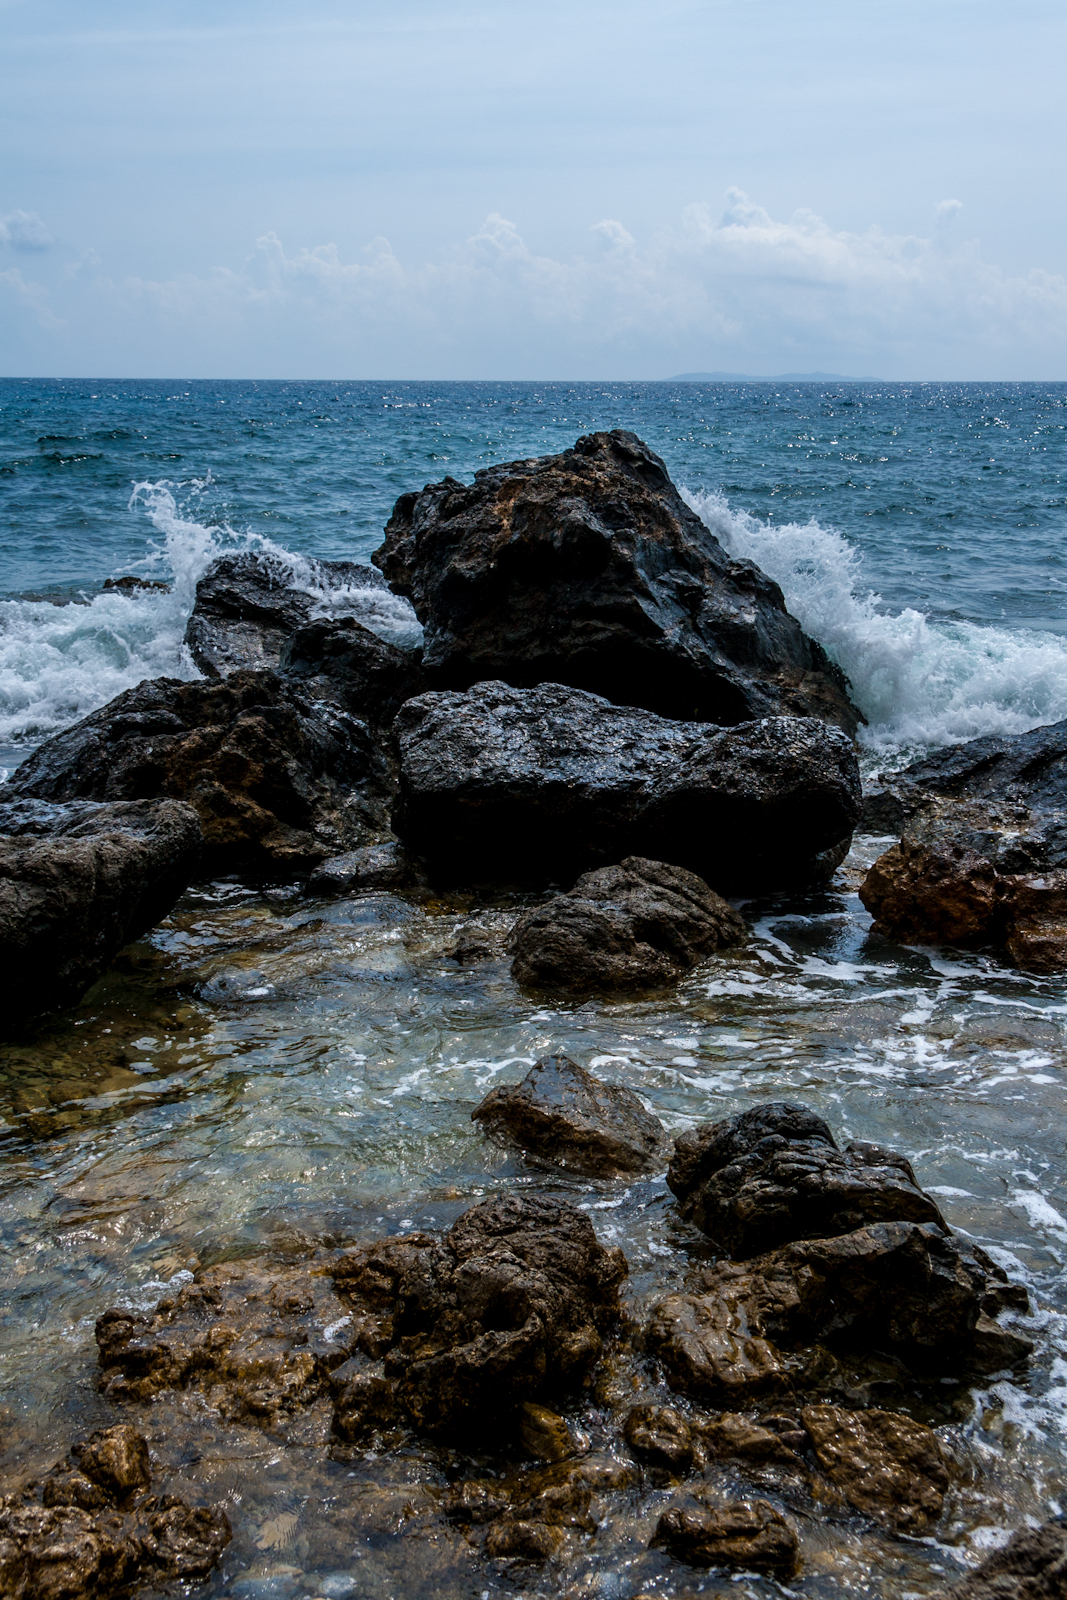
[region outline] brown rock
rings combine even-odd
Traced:
[[[796,1466],[800,1460],[797,1453],[778,1431],[767,1427],[741,1414],[724,1412],[701,1427],[701,1436],[711,1454],[720,1458],[736,1458],[759,1463],[771,1462]]]
[[[1057,1518],[1035,1530],[1027,1529],[1017,1532],[1005,1548],[994,1553],[975,1571],[945,1592],[945,1600],[1062,1600],[1067,1593],[1067,1518]]]
[[[92,1600],[120,1589],[134,1577],[138,1566],[136,1553],[120,1518],[98,1518],[76,1507],[45,1508],[34,1504],[7,1504],[0,1507],[0,1593],[16,1600]]]
[[[471,1115],[496,1142],[517,1147],[541,1163],[589,1175],[612,1177],[662,1170],[669,1146],[664,1128],[632,1091],[622,1085],[605,1084],[560,1052],[537,1063],[518,1086],[502,1086],[492,1089]]]
[[[693,1463],[693,1437],[691,1428],[685,1418],[672,1407],[647,1404],[632,1408],[625,1419],[623,1435],[636,1454],[675,1471],[682,1471]]]
[[[751,1328],[743,1295],[673,1295],[654,1305],[645,1332],[645,1347],[662,1361],[672,1387],[684,1394],[719,1402],[726,1400],[739,1405],[790,1388],[788,1366],[778,1349]]]
[[[667,1509],[660,1518],[650,1546],[665,1548],[677,1559],[693,1566],[708,1567],[720,1566],[773,1573],[781,1577],[791,1577],[798,1565],[799,1540],[787,1520],[767,1501],[758,1499],[713,1506],[696,1500]]]
[[[121,1424],[92,1434],[87,1441],[74,1446],[71,1453],[83,1474],[98,1484],[117,1500],[121,1501],[148,1487],[151,1481],[148,1448],[145,1438],[130,1425]]]
[[[802,1410],[802,1420],[811,1438],[818,1462],[830,1480],[858,1510],[911,1534],[924,1534],[940,1517],[950,1476],[937,1434],[903,1415],[874,1409],[853,1413],[831,1405],[814,1405]]]
[[[568,1425],[560,1415],[546,1406],[533,1402],[526,1401],[521,1404],[519,1411],[519,1430],[522,1446],[530,1456],[550,1463],[562,1461],[574,1454],[575,1444]]]

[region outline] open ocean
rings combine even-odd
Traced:
[[[490,1087],[517,1082],[540,1057],[560,1048],[601,1076],[637,1089],[671,1134],[772,1099],[799,1100],[827,1118],[840,1140],[869,1139],[905,1153],[952,1226],[987,1249],[1032,1295],[1030,1370],[877,1398],[934,1426],[951,1457],[951,1485],[937,1533],[918,1539],[797,1500],[803,1568],[787,1589],[754,1574],[699,1577],[648,1545],[664,1495],[649,1483],[612,1499],[593,1533],[552,1566],[514,1578],[406,1513],[407,1496],[440,1489],[440,1469],[416,1450],[336,1461],[322,1442],[290,1447],[253,1426],[152,1407],[152,1460],[191,1496],[225,1503],[235,1539],[200,1595],[248,1600],[515,1600],[679,1600],[697,1590],[741,1600],[932,1600],[1021,1528],[1067,1508],[1067,1169],[1064,1161],[1067,983],[1010,969],[983,953],[898,946],[874,933],[856,888],[889,839],[862,836],[828,887],[742,903],[750,942],[714,955],[668,993],[564,1000],[519,989],[504,957],[462,966],[449,953],[472,922],[500,940],[517,909],[507,900],[369,893],[325,901],[226,880],[192,886],[161,925],[125,952],[71,1013],[0,1047],[0,1473],[44,1473],[76,1437],[116,1419],[97,1389],[93,1320],[114,1303],[146,1309],[200,1266],[268,1251],[446,1226],[475,1201],[503,1190],[564,1196],[589,1212],[601,1239],[627,1252],[626,1309],[639,1322],[708,1244],[679,1219],[662,1176],[617,1183],[540,1170],[487,1143],[469,1115]],[[1067,385],[222,383],[7,381],[0,385],[0,763],[11,769],[34,744],[148,675],[195,674],[180,645],[197,578],[221,549],[264,548],[287,556],[295,582],[317,595],[316,558],[368,558],[399,493],[505,459],[557,451],[592,429],[626,426],[651,443],[723,543],[769,570],[806,627],[844,667],[867,719],[862,760],[869,775],[933,745],[1067,718]],[[611,1442],[607,1412],[578,1395],[567,1417],[582,1438]],[[406,603],[378,592],[373,627],[408,638],[416,625]],[[129,573],[168,581],[169,591],[103,592],[104,579]],[[745,1474],[717,1466],[723,1493],[752,1493]]]

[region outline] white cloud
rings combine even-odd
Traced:
[[[17,250],[34,251],[47,249],[54,241],[43,219],[35,212],[17,210],[0,218],[0,244],[5,244]]]
[[[51,309],[47,289],[42,285],[25,279],[17,269],[0,270],[0,289],[13,297],[21,312],[28,312],[41,328],[52,331],[62,327],[62,322]]]

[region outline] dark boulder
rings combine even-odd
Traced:
[[[184,641],[199,669],[210,679],[241,670],[277,667],[284,643],[312,617],[316,602],[308,590],[295,587],[292,566],[266,555],[246,551],[217,558],[197,584],[194,607],[187,624]],[[349,562],[308,562],[308,584],[327,589],[381,590],[386,585],[377,570]]]
[[[785,1579],[796,1571],[799,1561],[799,1542],[797,1534],[785,1517],[766,1500],[741,1501],[718,1505],[702,1497],[698,1490],[682,1504],[671,1506],[660,1516],[650,1547],[663,1547],[676,1559],[690,1566],[738,1568],[747,1572],[768,1572]]]
[[[463,687],[495,677],[524,688],[548,681],[572,685],[667,717],[732,724],[782,714],[820,717],[854,733],[861,716],[849,699],[847,679],[787,611],[780,588],[751,562],[732,559],[673,487],[663,462],[632,433],[618,430],[587,435],[562,455],[514,462],[481,470],[469,487],[451,478],[399,498],[385,530],[385,543],[372,557],[397,593],[409,597],[426,632],[426,666],[445,687]]]
[[[630,856],[618,865],[596,869],[581,876],[572,890],[525,914],[515,924],[511,937],[513,977],[524,985],[579,990],[644,988],[673,982],[718,948],[740,942],[747,934],[742,917],[701,879],[684,868]]]
[[[471,1115],[495,1141],[516,1147],[539,1163],[597,1177],[615,1177],[663,1170],[670,1144],[663,1128],[635,1094],[623,1085],[605,1084],[560,1052],[537,1063],[519,1085],[493,1088]]]
[[[40,746],[5,786],[5,796],[61,801],[166,798],[184,800],[198,814],[203,832],[205,869],[211,873],[251,869],[274,875],[302,870],[330,855],[368,843],[386,833],[394,783],[391,763],[379,737],[364,723],[330,705],[308,698],[272,671],[244,671],[216,681],[147,680]]]
[[[328,897],[373,890],[391,890],[408,886],[416,880],[417,874],[414,866],[400,845],[395,842],[385,842],[342,854],[323,861],[311,872],[304,889],[309,896]]]
[[[1024,1529],[1016,1533],[1008,1545],[992,1554],[980,1567],[945,1592],[945,1600],[1062,1600],[1067,1593],[1067,1517],[1058,1517],[1035,1529]]]
[[[1067,810],[1067,719],[1013,736],[989,736],[939,750],[893,775],[880,792],[896,796],[907,815],[935,797],[1022,806],[1039,813]]]
[[[906,1158],[861,1142],[839,1150],[826,1123],[804,1107],[781,1102],[758,1106],[719,1123],[702,1126],[678,1137],[667,1179],[685,1217],[711,1236],[722,1249],[742,1260],[792,1240],[817,1239],[847,1233],[870,1222],[897,1221],[944,1224],[935,1202],[919,1188]]]
[[[195,810],[171,799],[108,803],[50,804],[34,801],[0,803],[0,962],[5,978],[4,1026],[16,1026],[74,1004],[105,970],[119,950],[165,917],[198,870],[201,859],[201,827]]]
[[[402,703],[427,689],[420,652],[397,648],[352,618],[314,620],[298,628],[282,645],[277,669],[311,698],[330,701],[354,716],[381,727],[390,725]]]
[[[555,684],[522,690],[498,682],[478,684],[467,693],[435,692],[407,701],[394,723],[401,759],[402,790],[393,825],[441,877],[512,877],[555,882],[632,854],[687,867],[721,892],[826,879],[846,853],[861,800],[855,753],[845,734],[814,719],[774,718],[730,728],[666,721],[648,711],[617,707],[592,694]]]

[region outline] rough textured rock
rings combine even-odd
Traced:
[[[867,1223],[896,1220],[944,1225],[937,1204],[917,1186],[912,1168],[904,1157],[869,1144],[855,1143],[840,1152],[826,1123],[804,1107],[785,1103],[762,1104],[716,1124],[705,1125],[679,1136],[668,1172],[668,1184],[679,1200],[680,1211],[734,1257],[742,1260],[792,1240],[815,1239],[847,1233]]]
[[[666,716],[731,724],[780,713],[825,718],[853,733],[861,718],[848,697],[847,680],[786,610],[781,589],[752,563],[732,559],[675,490],[662,461],[632,433],[618,430],[586,436],[560,456],[514,462],[479,471],[469,487],[451,478],[399,498],[385,531],[385,543],[372,557],[398,593],[410,598],[426,632],[426,664],[447,686],[464,687],[495,677],[525,687],[546,681],[571,684]]]
[[[856,1509],[909,1534],[925,1535],[941,1516],[950,1476],[940,1443],[934,1431],[900,1414],[873,1408],[856,1413],[827,1404],[804,1407],[801,1416],[820,1466],[830,1481]]]
[[[1067,813],[1034,814],[1022,806],[965,801],[929,801],[907,825],[900,840],[873,863],[859,891],[879,933],[907,943],[943,943],[964,947],[998,949],[1020,967],[1042,973],[1067,970]]]
[[[471,1115],[498,1142],[515,1146],[539,1162],[587,1175],[613,1177],[662,1170],[670,1146],[664,1128],[632,1091],[621,1085],[605,1084],[560,1052],[537,1063],[519,1085],[494,1087]]]
[[[1005,1548],[994,1553],[975,1571],[945,1592],[945,1600],[1061,1600],[1067,1592],[1067,1518],[1060,1517],[1035,1530],[1026,1529],[1017,1533]]]
[[[727,729],[663,720],[650,712],[613,706],[599,697],[552,683],[525,690],[490,681],[464,693],[432,693],[407,701],[393,724],[401,754],[402,798],[394,819],[397,832],[442,875],[489,878],[502,875],[553,882],[633,854],[690,868],[720,892],[827,878],[846,852],[861,800],[853,746],[841,732],[814,719],[771,718]]]
[[[235,671],[277,667],[283,646],[299,628],[310,621],[316,603],[309,592],[294,587],[294,572],[289,565],[257,552],[242,552],[217,558],[198,583],[194,607],[187,624],[184,641],[201,671],[209,678],[223,676]],[[349,562],[309,562],[307,582],[323,589],[382,589],[384,581],[376,569]]]
[[[670,1295],[652,1308],[644,1336],[646,1349],[662,1361],[674,1389],[736,1409],[803,1383],[808,1352],[821,1345],[886,1356],[921,1374],[961,1374],[971,1371],[994,1371],[1018,1365],[1032,1351],[1032,1342],[994,1320],[1003,1309],[1023,1309],[1026,1295],[977,1247],[947,1236],[935,1224],[877,1223],[834,1238],[798,1241],[744,1263],[723,1262],[690,1275],[686,1293]]]
[[[97,1433],[70,1452],[72,1463],[60,1463],[46,1482],[0,1500],[0,1595],[18,1600],[96,1600],[143,1585],[205,1578],[232,1537],[229,1521],[221,1507],[192,1508],[176,1496],[145,1495],[150,1483],[147,1441],[130,1426],[122,1425]]]
[[[272,671],[246,671],[212,682],[186,682],[165,678],[145,681],[39,747],[4,787],[12,798],[122,800],[165,798],[184,800],[198,813],[203,833],[205,869],[214,873],[250,868],[276,874],[302,870],[329,855],[365,844],[386,830],[393,788],[392,768],[379,740],[365,724],[326,703],[311,701]]]
[[[739,1568],[746,1571],[770,1572],[780,1577],[790,1577],[798,1567],[799,1547],[798,1535],[781,1513],[765,1500],[741,1501],[720,1505],[706,1503],[694,1496],[686,1503],[668,1508],[661,1516],[650,1545],[667,1549],[675,1558],[691,1566]]]
[[[633,1407],[628,1413],[624,1423],[624,1435],[632,1450],[641,1457],[659,1465],[675,1471],[683,1471],[692,1464],[694,1452],[692,1429],[686,1419],[672,1407],[650,1404]]]
[[[717,1458],[736,1458],[750,1465],[770,1464],[798,1467],[802,1464],[796,1450],[806,1446],[809,1440],[803,1430],[793,1427],[773,1428],[740,1413],[725,1412],[700,1427],[701,1441],[710,1454]],[[792,1419],[783,1418],[778,1420],[789,1423]]]
[[[512,973],[518,982],[531,986],[582,990],[650,987],[674,982],[713,951],[741,941],[747,933],[742,917],[701,879],[684,868],[630,856],[618,865],[596,869],[581,876],[572,890],[521,916],[512,931]]]
[[[403,702],[425,691],[428,686],[421,664],[421,652],[399,649],[350,617],[313,621],[297,629],[282,646],[279,656],[279,671],[311,697],[332,702],[351,714],[377,726],[388,727]]]
[[[97,1323],[103,1391],[112,1399],[144,1402],[164,1390],[194,1387],[225,1417],[277,1426],[288,1415],[326,1396],[334,1399],[334,1433],[347,1443],[366,1444],[400,1425],[434,1433],[522,1431],[524,1402],[542,1404],[558,1391],[583,1382],[600,1355],[602,1333],[618,1315],[618,1287],[627,1270],[622,1252],[601,1247],[586,1216],[564,1202],[508,1198],[483,1203],[464,1214],[445,1235],[413,1234],[347,1251],[294,1267],[230,1263],[209,1269],[145,1317],[119,1307],[104,1314]]]
[[[415,881],[417,875],[413,864],[401,846],[394,841],[361,848],[323,861],[310,874],[304,889],[308,895],[322,898],[369,890],[385,890],[406,887]]]
[[[33,801],[0,803],[0,963],[5,981],[4,1025],[13,1027],[76,1002],[122,947],[161,920],[196,874],[201,860],[201,828],[195,810],[173,799],[107,804],[45,804]]]
[[[1023,807],[1040,814],[1067,810],[1067,720],[1014,736],[990,736],[952,746],[948,746],[896,773],[880,793],[895,799],[905,820],[934,796]]]

